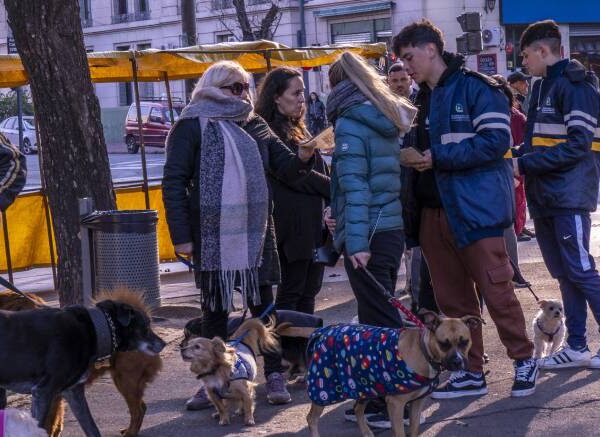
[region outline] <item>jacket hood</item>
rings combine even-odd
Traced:
[[[354,120],[360,123],[368,126],[384,137],[395,137],[399,136],[399,130],[380,110],[369,102],[365,102],[351,107],[342,114],[342,117]]]

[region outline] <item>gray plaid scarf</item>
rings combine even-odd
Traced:
[[[223,310],[233,310],[233,287],[240,287],[244,306],[249,296],[255,304],[260,303],[258,271],[261,261],[268,217],[268,189],[261,156],[256,141],[237,124],[247,119],[252,111],[252,103],[240,99],[226,96],[217,88],[205,88],[196,94],[188,106],[182,111],[181,118],[197,118],[201,126],[202,135],[200,151],[199,185],[200,201],[200,260],[196,263],[200,268],[201,281],[208,289],[210,302],[206,302],[214,311],[219,301]]]

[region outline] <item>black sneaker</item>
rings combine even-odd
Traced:
[[[463,397],[468,396],[473,396],[484,395],[488,393],[485,377],[482,372],[454,371],[451,374],[446,384],[439,387],[433,391],[431,397],[435,399],[446,399]]]
[[[388,414],[387,409],[385,409],[376,414],[369,416],[366,420],[369,427],[379,429],[390,429],[392,428],[390,419]]]
[[[386,407],[384,403],[382,408],[379,402],[378,402],[372,401],[366,401],[367,403],[365,410],[365,418],[368,420],[369,417],[376,415],[380,413],[385,410]],[[357,421],[355,413],[353,408],[345,410],[344,415],[345,420],[353,422]]]
[[[531,241],[532,238],[531,237],[524,234],[519,234],[521,235],[517,236],[517,241],[520,242],[524,242]]]
[[[535,392],[536,382],[539,372],[539,366],[537,360],[532,358],[524,360],[517,360],[514,362],[515,372],[515,377],[511,395],[514,397],[522,397],[530,395]]]

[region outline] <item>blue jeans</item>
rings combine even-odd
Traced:
[[[558,280],[565,310],[567,333],[567,342],[570,347],[577,349],[587,346],[586,333],[587,307],[588,303],[596,321],[600,325],[600,278],[593,258],[589,252],[591,221],[589,214],[569,215],[535,219],[534,222],[537,240],[547,267],[553,278]]]

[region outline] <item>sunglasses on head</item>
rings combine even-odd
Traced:
[[[219,88],[224,89],[229,89],[234,95],[238,96],[242,95],[244,91],[248,91],[249,89],[249,84],[247,83],[236,82],[231,85],[227,86],[222,86]]]

